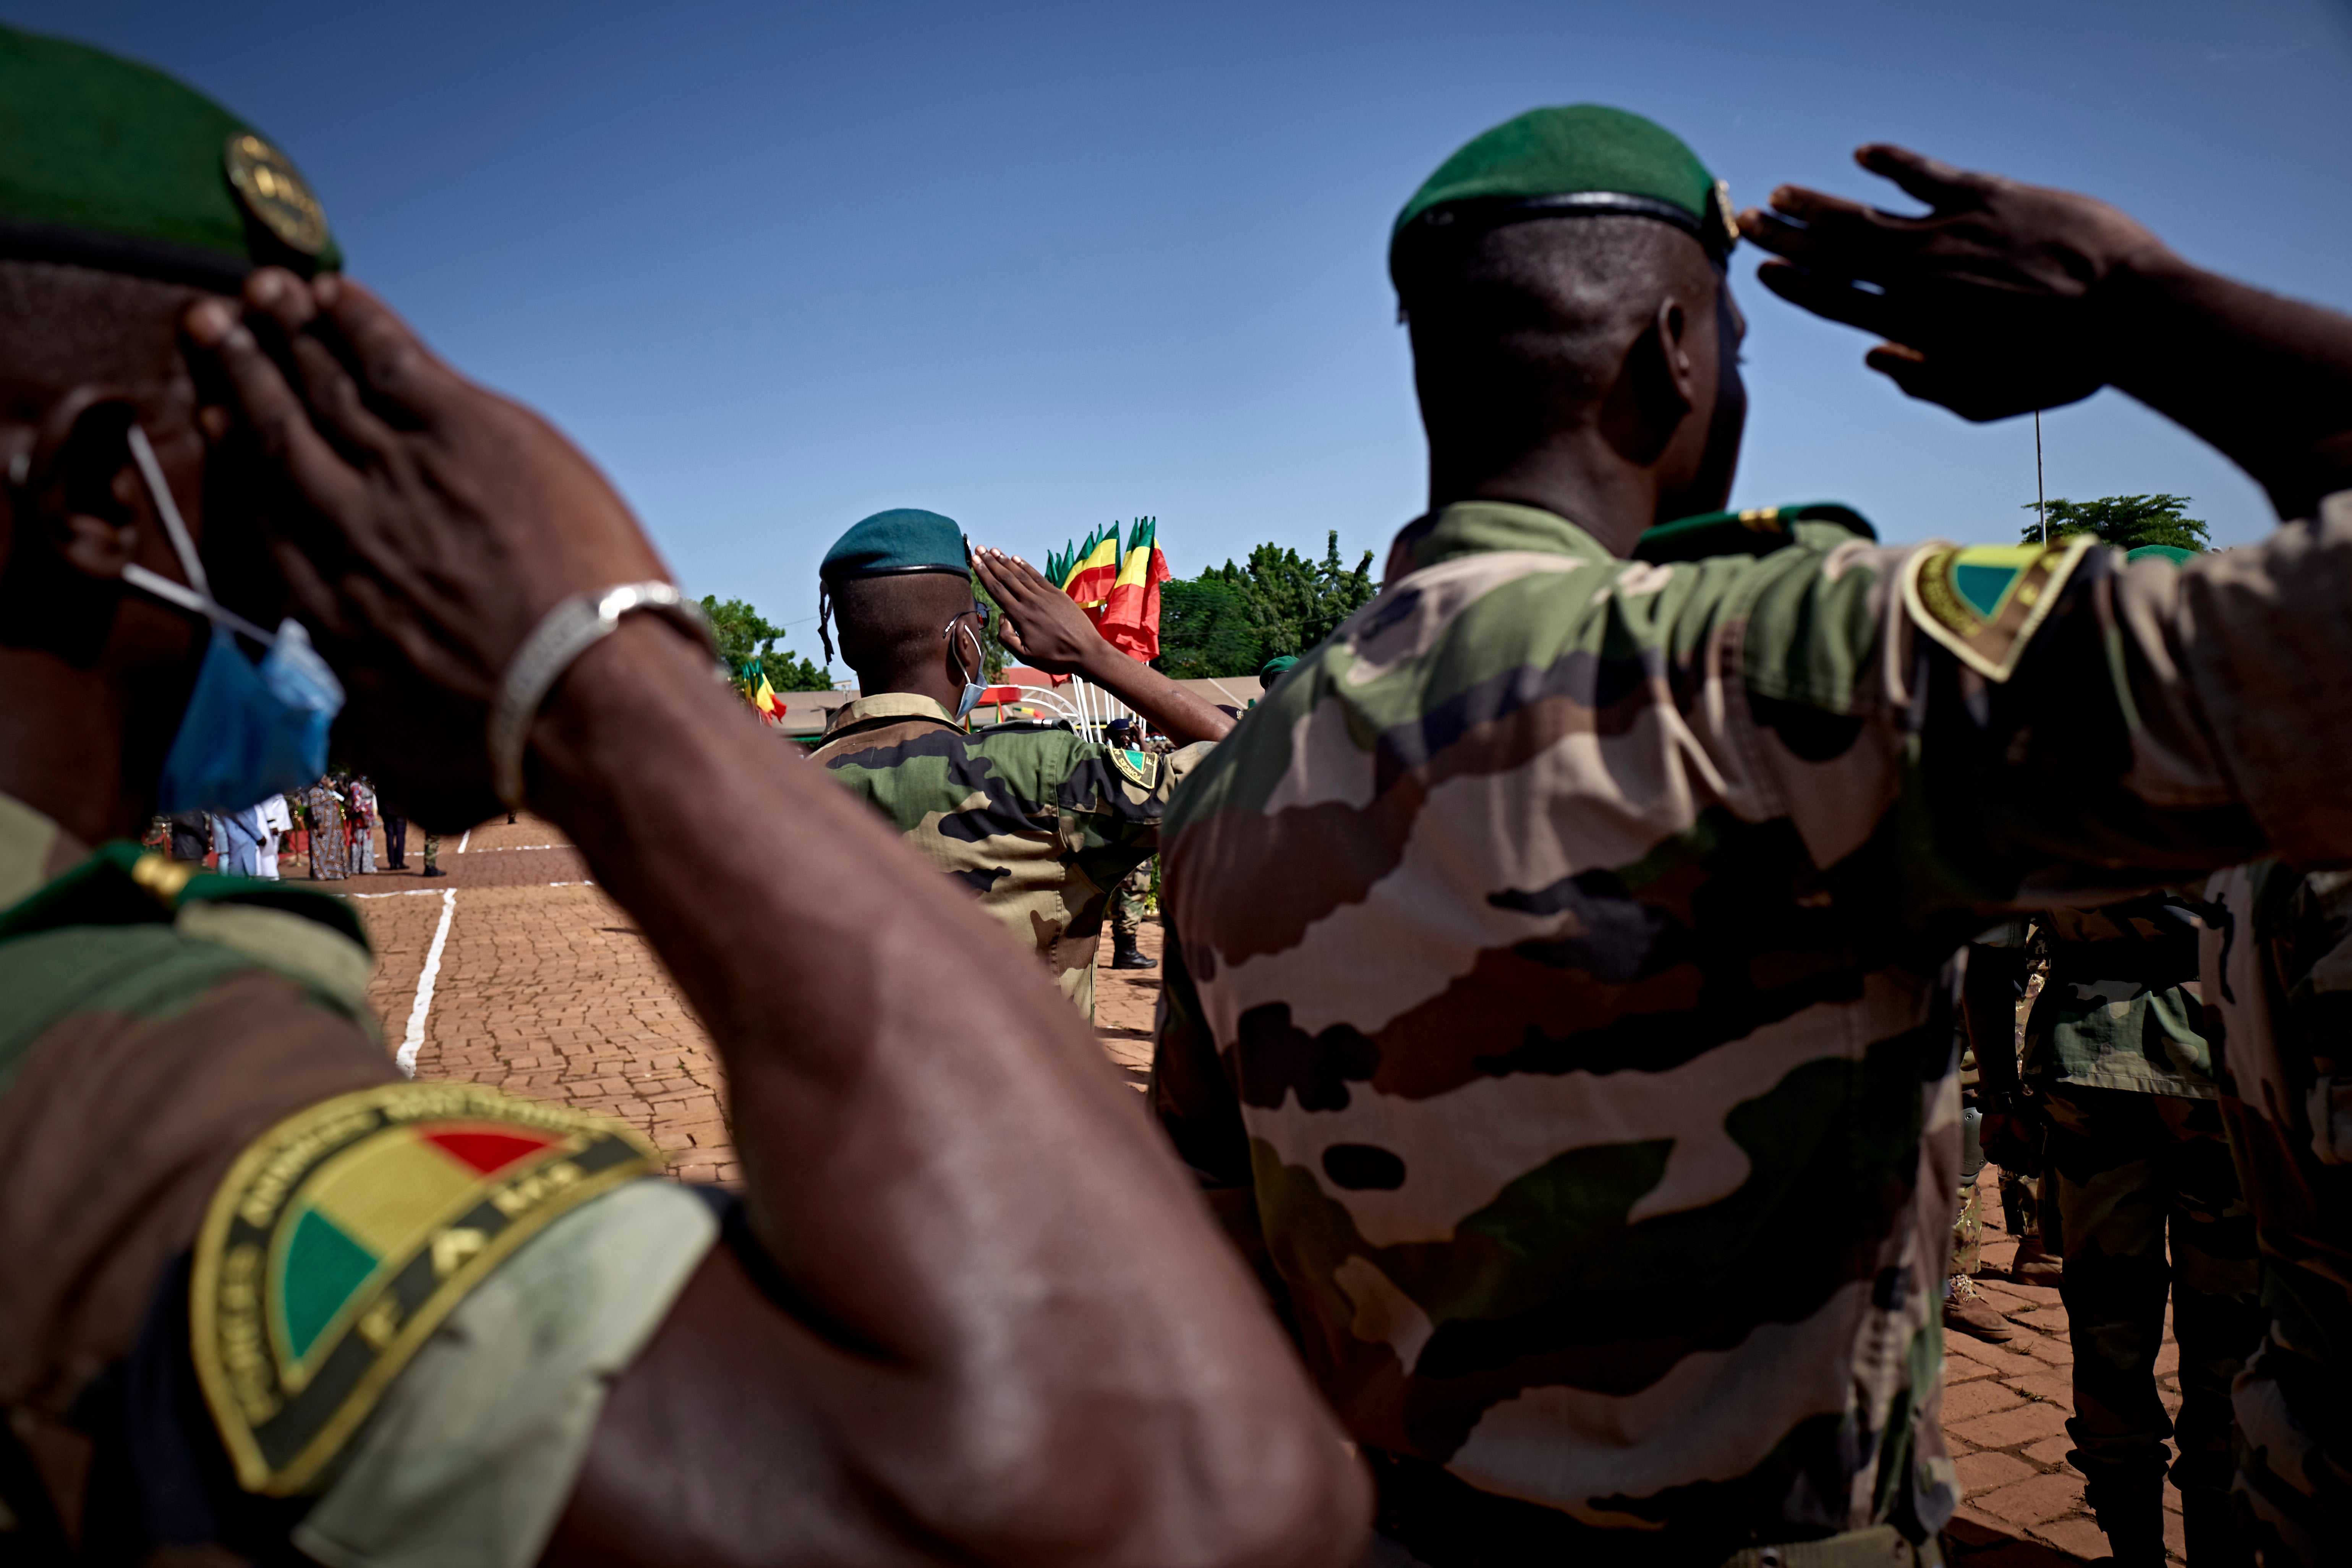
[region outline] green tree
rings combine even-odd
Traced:
[[[2184,514],[2190,499],[2180,494],[2116,495],[2081,503],[2061,499],[2046,502],[2049,537],[2053,543],[2067,534],[2091,533],[2102,543],[2127,550],[2148,545],[2166,545],[2194,552],[2210,548],[2208,524]],[[2023,542],[2039,542],[2042,537],[2039,515],[2021,531]],[[2023,510],[2037,513],[2042,510],[2029,502]]]
[[[756,677],[746,680],[745,670],[755,663],[777,692],[828,690],[833,683],[829,665],[823,667],[775,646],[785,635],[784,628],[767,622],[749,602],[738,598],[720,602],[713,595],[706,595],[701,604],[714,628],[723,660],[739,685],[756,686]]]
[[[1373,596],[1370,551],[1351,570],[1343,566],[1334,530],[1327,535],[1327,553],[1320,563],[1310,562],[1292,550],[1268,542],[1255,548],[1244,566],[1230,561],[1191,580],[1171,581],[1161,587],[1161,653],[1154,664],[1174,678],[1251,676],[1271,657],[1302,654],[1326,638],[1349,615]]]

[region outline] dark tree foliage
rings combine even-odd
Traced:
[[[1229,561],[1190,580],[1173,580],[1161,586],[1160,656],[1153,663],[1173,678],[1253,676],[1270,657],[1303,654],[1326,638],[1343,620],[1374,595],[1370,551],[1350,570],[1342,565],[1335,531],[1329,531],[1325,558],[1318,563],[1269,542],[1255,548],[1244,566]]]
[[[734,599],[719,602],[715,595],[706,595],[700,604],[712,623],[726,666],[741,685],[747,667],[756,661],[776,692],[828,690],[833,683],[828,665],[822,667],[786,649],[778,652],[775,645],[784,637],[784,628],[767,622],[748,601]],[[756,688],[756,676],[748,683]]]
[[[2091,533],[2102,543],[2127,550],[2148,545],[2166,545],[2194,552],[2210,548],[2207,523],[2184,515],[2190,498],[2180,494],[2116,495],[2080,503],[2060,499],[2046,502],[2050,541],[2054,542],[2067,534]],[[2042,541],[2041,524],[2038,517],[2021,529],[2022,542],[2031,543]],[[2023,510],[2036,513],[2040,509],[2029,502]]]

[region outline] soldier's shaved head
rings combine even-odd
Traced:
[[[948,573],[919,572],[852,578],[829,585],[834,618],[842,658],[858,676],[863,690],[931,689],[948,659],[949,641],[941,634],[950,620],[973,609],[974,596],[968,578]],[[968,679],[980,675],[969,641],[960,647]]]
[[[107,384],[134,392],[157,392],[186,379],[176,322],[200,289],[115,271],[40,261],[0,259],[0,420],[37,421],[52,398],[78,384]]]
[[[1578,466],[1643,470],[1661,498],[1659,520],[1718,506],[1729,485],[1746,407],[1735,364],[1740,324],[1720,271],[1698,241],[1673,226],[1638,216],[1581,216],[1417,234],[1399,255],[1396,276],[1414,351],[1416,386],[1432,453],[1433,503],[1521,486],[1529,500],[1542,500],[1541,473],[1557,470],[1566,443],[1581,445]]]

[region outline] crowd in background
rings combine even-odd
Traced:
[[[309,880],[331,881],[388,870],[405,870],[405,817],[384,810],[371,780],[363,776],[330,773],[301,791],[272,795],[254,805],[234,812],[188,811],[155,818],[148,841],[176,859],[232,875],[273,879],[283,879],[282,857],[302,859]],[[384,850],[380,862],[375,834],[381,826]]]

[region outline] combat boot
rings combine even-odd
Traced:
[[[1157,961],[1140,952],[1137,935],[1114,931],[1114,954],[1110,967],[1117,970],[1145,970],[1157,967]]]
[[[2161,1568],[2168,1559],[2163,1540],[2162,1473],[2111,1478],[2086,1485],[2086,1496],[2100,1528],[2108,1539],[2114,1568]]]
[[[2063,1259],[2046,1251],[2040,1235],[2029,1235],[2020,1239],[2010,1270],[2011,1279],[2017,1282],[2056,1288],[2063,1275]]]
[[[1966,1334],[1988,1342],[2003,1343],[2014,1337],[2014,1329],[1990,1301],[1982,1296],[1967,1275],[1951,1276],[1942,1309],[1943,1325],[1948,1331]]]

